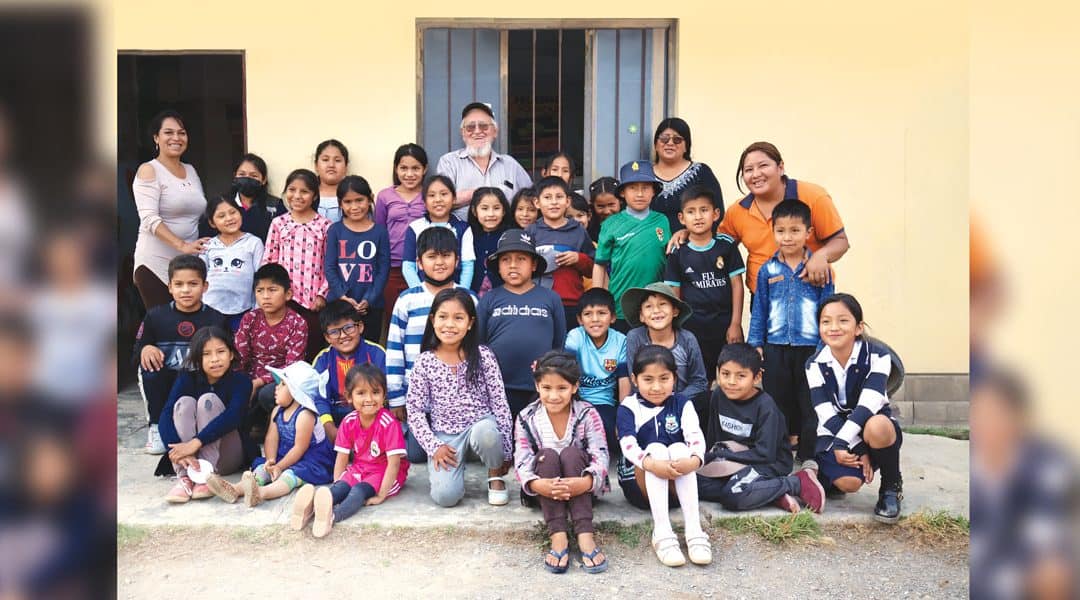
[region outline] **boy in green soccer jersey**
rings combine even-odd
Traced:
[[[665,247],[671,235],[666,215],[650,210],[651,199],[660,191],[661,186],[654,176],[651,163],[645,159],[626,163],[620,170],[619,194],[625,202],[625,209],[605,220],[601,228],[595,256],[592,281],[594,286],[608,289],[615,298],[620,298],[628,288],[643,287],[661,280],[665,264]],[[629,330],[629,325],[617,302],[615,329],[625,334]]]

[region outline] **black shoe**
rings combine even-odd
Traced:
[[[902,488],[902,482],[898,481],[899,482],[886,484],[882,482],[879,489],[879,497],[874,510],[874,519],[880,522],[888,524],[894,524],[898,522],[901,512],[901,501],[903,497]]]

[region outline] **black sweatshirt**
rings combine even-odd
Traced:
[[[713,390],[709,403],[709,417],[705,427],[707,447],[711,450],[717,442],[734,441],[746,446],[748,450],[737,452],[724,448],[719,451],[719,455],[728,460],[750,465],[763,474],[773,476],[788,476],[794,463],[788,441],[786,420],[770,395],[760,390],[748,400],[736,402],[727,398],[720,388]]]

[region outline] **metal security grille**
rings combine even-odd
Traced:
[[[674,21],[591,21],[418,21],[418,52],[418,139],[433,158],[460,146],[460,109],[474,99],[492,104],[499,126],[498,151],[511,154],[536,178],[546,159],[560,150],[569,153],[575,160],[575,187],[584,188],[597,177],[617,174],[619,164],[651,155],[651,130],[668,113],[674,98],[672,86]]]

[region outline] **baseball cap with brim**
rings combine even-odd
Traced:
[[[662,189],[662,185],[656,178],[650,161],[646,160],[635,160],[627,163],[621,167],[620,172],[619,181],[617,189],[620,196],[627,185],[634,183],[648,183],[652,184],[656,194],[660,193]]]
[[[629,288],[621,297],[620,302],[624,316],[631,325],[636,327],[641,325],[639,315],[641,306],[649,295],[658,294],[667,298],[678,309],[679,313],[674,319],[674,325],[681,328],[693,313],[693,309],[688,304],[677,297],[673,289],[667,284],[660,282],[655,282],[643,288]]]
[[[533,238],[522,229],[507,229],[500,237],[497,244],[497,249],[488,256],[487,260],[489,269],[493,268],[497,270],[498,266],[498,256],[510,252],[522,252],[535,257],[538,263],[533,273],[545,273],[547,266],[547,260],[536,251]]]
[[[461,114],[461,118],[465,119],[466,115],[473,110],[480,110],[486,113],[494,120],[495,116],[492,108],[489,103],[479,102],[472,102],[464,107]]]
[[[320,376],[313,366],[305,362],[296,362],[282,369],[268,366],[267,369],[277,383],[284,382],[288,388],[293,398],[303,407],[313,412],[318,413],[314,403],[314,397],[318,392]]]

